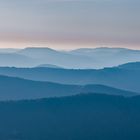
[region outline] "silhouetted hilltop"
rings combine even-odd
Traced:
[[[34,47],[27,47],[29,48],[22,49],[17,52],[17,53],[28,56],[29,57],[35,58],[39,58],[46,57],[46,55],[48,55],[60,53],[55,50],[50,48],[44,47],[38,47],[40,48]]]
[[[119,67],[119,68],[131,70],[140,70],[140,62],[131,62],[133,63],[129,63],[117,66]]]
[[[62,67],[56,65],[48,64],[41,64],[35,67],[39,67],[42,68],[40,67],[51,68],[59,68],[57,69],[62,68]]]

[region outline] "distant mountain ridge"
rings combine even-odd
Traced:
[[[26,48],[24,49],[23,49],[17,52],[18,54],[27,56],[33,58],[31,59],[35,59],[37,63],[42,64],[48,64],[57,65],[61,67],[71,68],[78,67],[76,68],[85,67],[89,67],[91,63],[94,63],[92,59],[86,56],[79,56],[60,51],[49,48]]]
[[[140,61],[140,50],[134,50],[123,48],[106,48],[108,47],[100,48],[83,48],[70,51],[60,51],[45,47],[44,48],[40,48],[30,47],[31,48],[27,48],[18,50],[8,50],[3,53],[0,53],[0,60],[4,60],[0,62],[0,66],[6,66],[25,67],[33,67],[42,64],[46,64],[57,65],[61,67],[74,69],[72,68],[85,69],[89,69],[91,68],[98,69],[106,67],[110,67],[115,66],[126,63]],[[15,59],[12,58],[17,58],[15,62]]]

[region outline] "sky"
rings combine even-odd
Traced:
[[[134,49],[140,49],[140,0],[0,0],[0,47],[3,48],[38,47],[49,47],[57,49],[69,49],[85,47],[126,47]]]

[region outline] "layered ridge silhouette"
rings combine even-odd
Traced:
[[[95,93],[100,93],[98,94],[105,93],[111,95],[134,96],[137,95],[139,95],[139,93],[127,91],[122,90],[102,85],[82,85],[84,86],[78,85],[67,85],[55,83],[45,82],[41,82],[37,81],[27,80],[19,78],[9,77],[4,76],[0,76],[0,100],[17,100],[30,99],[34,99],[52,97],[59,97],[63,96],[76,95],[82,93],[86,93],[90,92]]]
[[[6,66],[25,67],[32,67],[44,64],[49,64],[54,65],[65,68],[78,68],[82,69],[89,68],[100,68],[116,66],[120,64],[131,62],[133,62],[140,61],[140,51],[138,50],[134,50],[122,48],[88,48],[90,49],[84,48],[78,49],[70,51],[60,51],[49,48],[37,48],[29,47],[31,48],[19,49],[21,50],[11,49],[1,49],[0,52],[0,66]]]
[[[106,68],[97,70],[93,69],[86,69],[82,70],[78,69],[74,69],[54,68],[41,67],[29,68],[25,68],[5,67],[0,67],[0,74],[3,75],[9,76],[22,78],[30,80],[41,81],[46,81],[64,84],[84,85],[91,84],[97,84],[104,85],[120,89],[127,90],[140,93],[140,85],[139,87],[140,79],[140,71],[139,66],[140,68],[140,62],[137,62],[133,63],[129,63],[122,65],[117,66],[119,67]]]

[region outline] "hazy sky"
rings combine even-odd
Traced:
[[[63,48],[68,49],[76,47],[97,47],[101,46],[120,47],[125,47],[140,48],[140,0],[0,0],[0,47],[18,47],[41,46],[45,46],[55,48]]]

